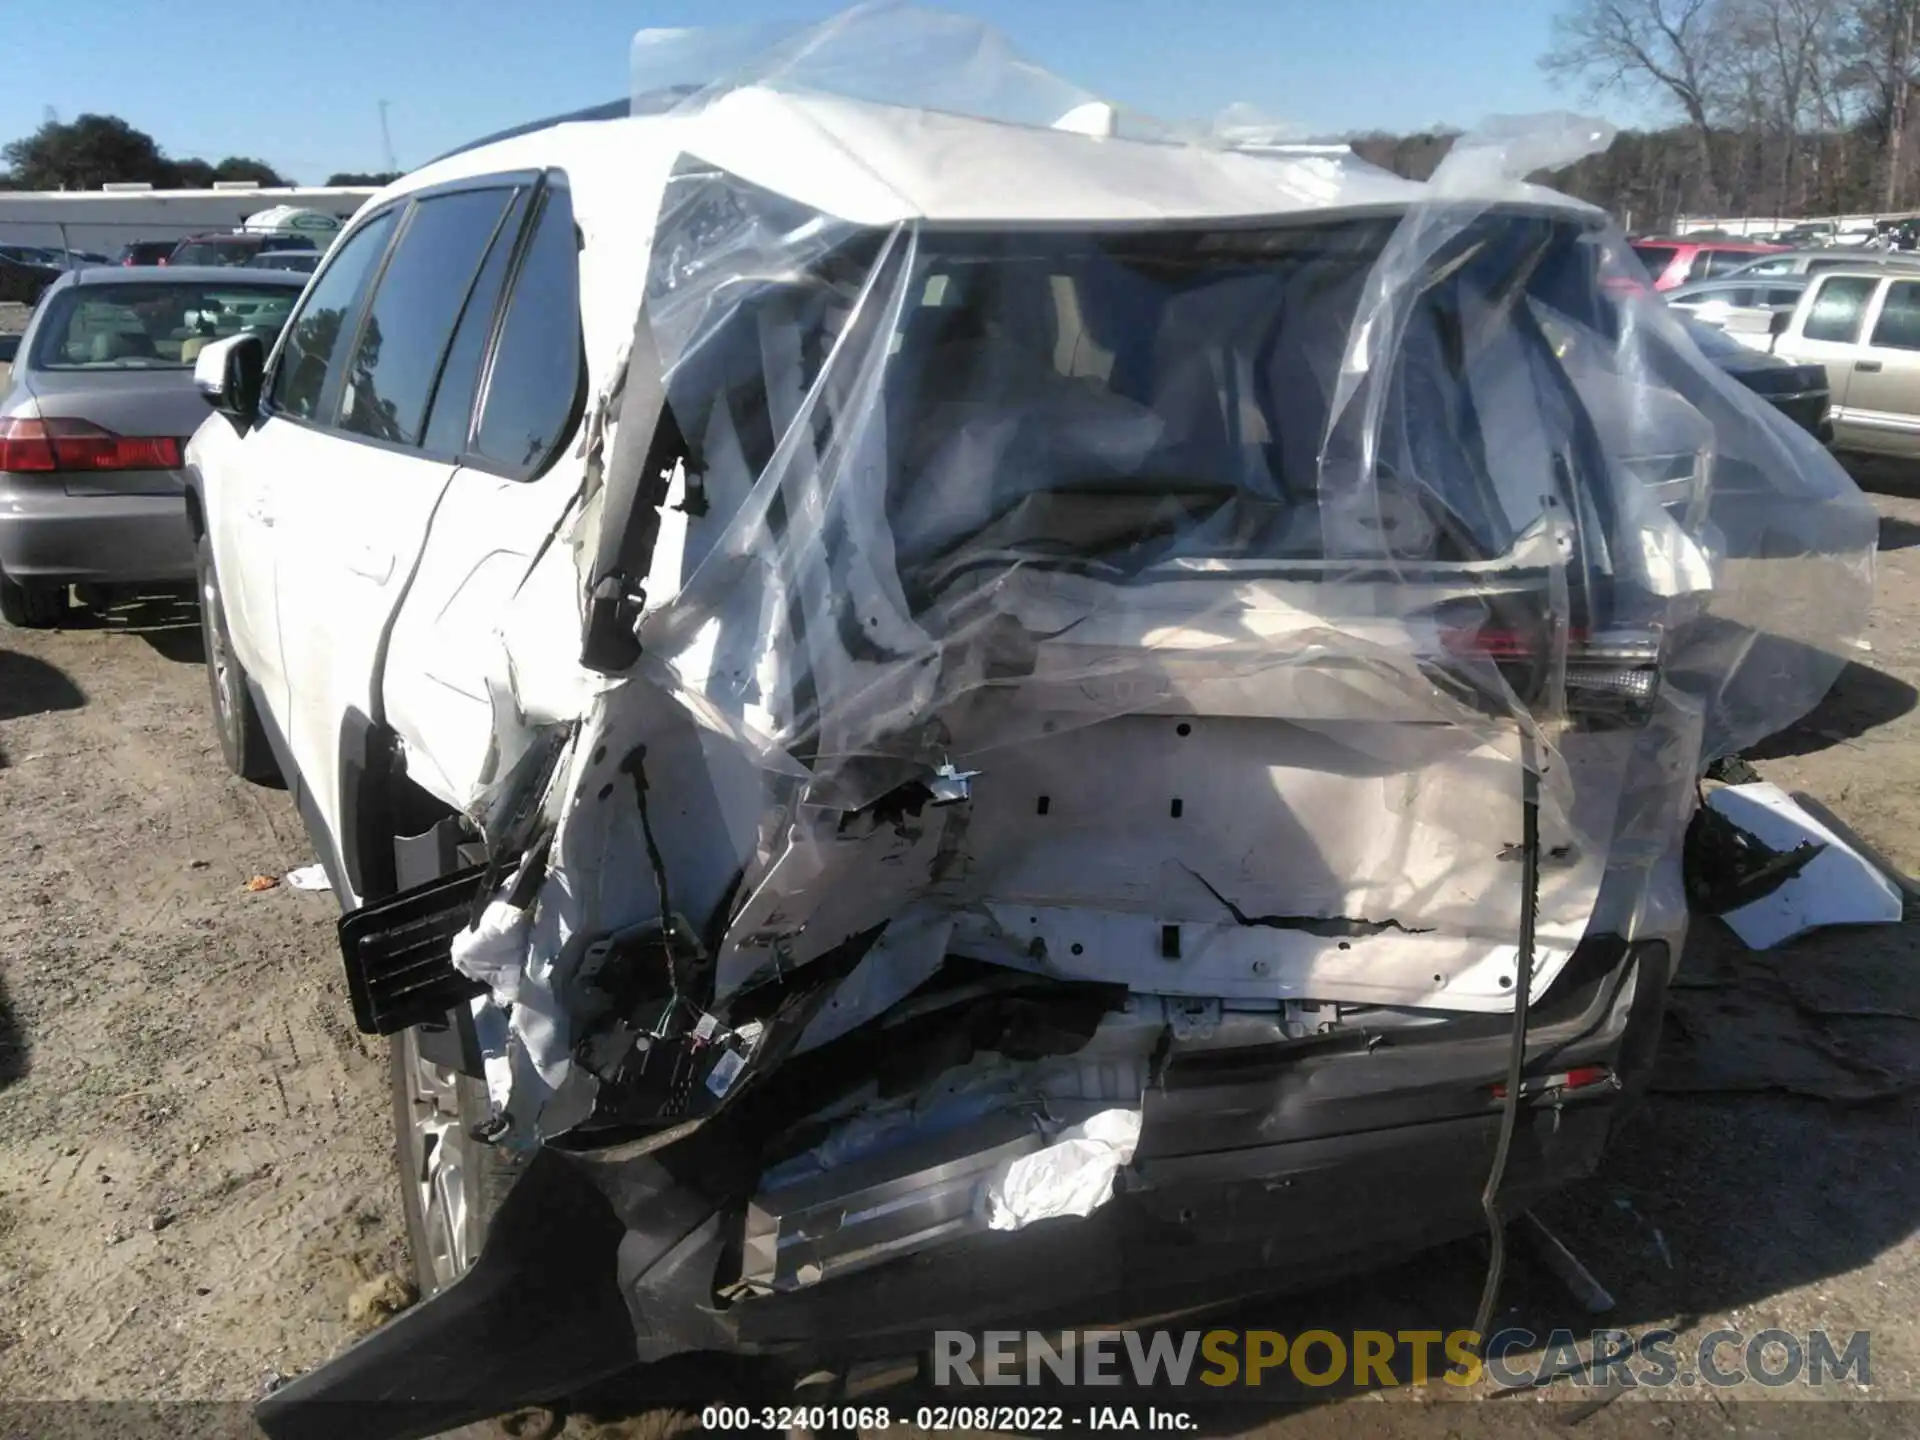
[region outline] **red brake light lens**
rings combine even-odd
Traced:
[[[178,468],[182,462],[182,441],[176,437],[131,437],[119,435],[84,420],[65,418],[39,419],[0,419],[0,471],[50,473],[166,469]]]
[[[1524,1096],[1586,1089],[1599,1085],[1613,1085],[1615,1080],[1608,1066],[1594,1064],[1572,1067],[1569,1071],[1523,1081],[1520,1092]],[[1502,1100],[1506,1098],[1507,1088],[1503,1081],[1490,1086],[1493,1098]]]

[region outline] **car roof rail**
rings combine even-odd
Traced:
[[[621,119],[633,115],[664,114],[702,87],[683,85],[605,102],[573,111],[528,122],[476,139],[436,157],[427,164],[433,164],[482,147],[563,124]]]

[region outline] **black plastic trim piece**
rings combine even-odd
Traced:
[[[349,708],[341,720],[339,751],[340,816],[342,856],[353,891],[365,901],[384,899],[396,891],[391,795],[396,737],[393,731],[354,708]]]
[[[362,1033],[391,1035],[417,1024],[443,1022],[449,1010],[485,992],[485,986],[454,969],[451,959],[452,939],[466,928],[488,872],[485,865],[469,867],[392,897],[367,904],[341,917],[338,933],[356,1025]]]
[[[255,1406],[254,1419],[270,1440],[417,1440],[530,1403],[556,1399],[632,1365],[635,1337],[615,1276],[623,1229],[604,1197],[564,1159],[544,1152],[534,1157],[497,1212],[480,1257],[469,1272],[449,1288],[397,1317],[327,1364],[281,1387]]]

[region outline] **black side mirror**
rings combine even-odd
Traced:
[[[194,382],[197,389],[213,408],[237,421],[249,424],[256,417],[261,397],[266,347],[260,335],[242,333],[205,346],[195,358]]]
[[[1777,338],[1787,332],[1790,327],[1793,315],[1793,310],[1783,309],[1772,312],[1769,319],[1768,333],[1772,337]]]

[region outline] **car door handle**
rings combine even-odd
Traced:
[[[1854,369],[1859,372],[1873,373],[1882,371],[1882,362],[1865,360],[1855,361]]]

